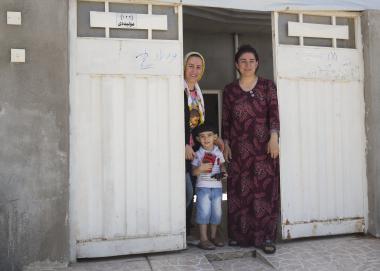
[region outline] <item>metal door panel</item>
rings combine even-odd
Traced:
[[[100,257],[182,249],[186,247],[185,230],[185,205],[183,115],[182,34],[179,40],[145,40],[75,37],[72,45],[73,55],[71,97],[71,165],[72,217],[75,239],[75,258]],[[178,16],[181,17],[182,11],[178,8]]]
[[[366,230],[366,182],[364,113],[363,60],[360,42],[356,49],[328,48],[302,45],[302,37],[300,37],[300,45],[285,45],[279,43],[277,24],[278,13],[274,13],[275,75],[278,91],[281,127],[281,148],[280,157],[281,179],[281,215],[282,237],[287,240],[292,238],[361,232]],[[360,36],[360,30],[358,26],[355,33]],[[335,16],[331,12],[325,16]]]

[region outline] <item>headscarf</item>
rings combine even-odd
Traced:
[[[200,103],[198,103],[199,110],[200,116],[199,124],[203,123],[205,119],[205,112],[204,101],[203,97],[202,92],[197,82],[195,85],[195,90],[200,100]],[[193,56],[198,56],[202,61],[202,70],[199,77],[198,76],[198,81],[202,78],[205,68],[205,62],[204,58],[200,53],[196,52],[193,51],[186,54],[184,58],[184,73],[185,71],[188,59]],[[192,104],[193,100],[191,96],[189,88],[187,84],[186,80],[184,80],[184,88],[187,95],[188,101],[189,110],[191,111],[192,109]]]
[[[184,73],[186,68],[187,62],[188,61],[190,57],[195,56],[199,57],[200,59],[201,57],[202,63],[202,70],[198,78],[198,81],[200,81],[204,73],[205,69],[205,60],[203,56],[198,52],[193,51],[188,53],[187,53],[184,58]]]

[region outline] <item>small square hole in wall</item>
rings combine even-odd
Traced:
[[[11,63],[25,63],[25,49],[13,49],[12,47],[11,52]]]
[[[10,25],[21,25],[21,12],[19,12],[7,11],[7,24]]]

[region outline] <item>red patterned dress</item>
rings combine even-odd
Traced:
[[[275,240],[279,211],[279,163],[278,158],[273,160],[267,152],[267,146],[270,136],[270,132],[275,131],[279,132],[280,127],[279,120],[277,94],[276,87],[273,81],[259,77],[256,85],[252,91],[244,92],[236,81],[226,86],[223,95],[223,138],[228,140],[232,151],[232,159],[228,171],[227,191],[228,195],[228,226],[229,238],[234,240],[243,246],[261,246],[265,240]]]

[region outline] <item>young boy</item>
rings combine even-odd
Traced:
[[[200,242],[198,247],[203,249],[210,250],[215,249],[215,246],[224,246],[224,243],[216,240],[217,226],[221,223],[222,208],[221,210],[222,192],[222,184],[221,179],[227,176],[224,164],[225,161],[222,153],[214,143],[217,138],[217,133],[214,127],[208,123],[204,123],[197,127],[196,134],[196,138],[201,145],[200,149],[196,152],[196,156],[192,163],[192,172],[194,176],[197,176],[196,191],[197,200],[196,201],[196,222],[199,226],[200,236]],[[207,234],[207,225],[210,224],[210,229],[211,237],[209,241]]]

